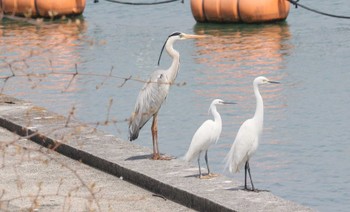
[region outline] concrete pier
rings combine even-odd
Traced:
[[[78,121],[54,113],[25,101],[20,100],[0,94],[0,126],[20,136],[25,136],[33,142],[54,150],[61,154],[116,177],[145,189],[160,196],[192,209],[204,211],[313,211],[312,209],[278,197],[269,192],[248,192],[240,189],[242,184],[224,176],[220,176],[207,180],[201,180],[197,178],[197,167],[191,165],[177,159],[169,161],[154,161],[149,159],[151,150],[106,134]]]

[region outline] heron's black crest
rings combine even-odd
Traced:
[[[173,36],[179,36],[183,33],[179,32],[176,32],[172,33],[172,34],[168,36],[167,40],[165,41],[161,50],[158,62],[158,67],[160,62],[160,61],[162,54],[162,53],[169,38]]]
[[[176,32],[172,33],[172,34],[168,36],[168,38],[173,36],[177,36],[181,34],[181,32]]]

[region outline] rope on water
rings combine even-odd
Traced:
[[[350,19],[350,16],[348,16],[336,15],[323,12],[310,8],[299,3],[298,4],[299,0],[285,0],[288,1],[292,4],[297,8],[298,6],[305,9],[315,13],[331,17],[345,19]]]
[[[140,3],[134,2],[130,2],[115,0],[104,0],[112,3],[124,4],[129,5],[155,5],[160,4],[171,3],[176,1],[180,1],[180,0],[167,0],[156,2],[138,2]],[[99,0],[94,0],[94,3],[97,3],[98,1]],[[184,0],[181,0],[181,2],[182,3],[184,3]]]

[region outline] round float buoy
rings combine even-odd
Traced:
[[[86,4],[86,0],[0,0],[1,10],[6,14],[29,17],[33,18],[38,17],[45,17],[50,18],[64,16],[79,15],[83,13]]]
[[[290,7],[290,3],[286,0],[191,0],[191,8],[193,16],[197,22],[235,22],[254,23],[276,21],[281,20],[285,20],[289,13]]]

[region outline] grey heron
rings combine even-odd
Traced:
[[[177,76],[179,69],[179,63],[180,53],[173,48],[174,43],[178,40],[201,38],[206,37],[201,35],[195,35],[187,34],[179,32],[175,32],[168,36],[168,37],[162,48],[159,58],[158,63],[159,64],[164,49],[165,48],[167,52],[172,58],[172,62],[170,66],[167,70],[157,70],[152,73],[148,81],[144,85],[140,91],[135,104],[134,110],[131,115],[129,122],[129,136],[130,142],[138,138],[139,132],[144,125],[153,117],[153,121],[151,126],[153,145],[153,154],[152,159],[157,160],[161,159],[165,159],[169,160],[169,157],[161,156],[159,152],[158,143],[158,113],[169,92],[170,85],[173,84]]]

